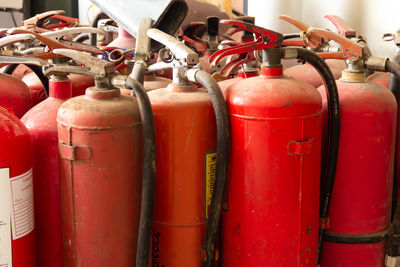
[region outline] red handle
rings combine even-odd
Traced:
[[[348,23],[338,16],[332,15],[326,15],[325,18],[329,20],[335,27],[340,35],[344,36],[347,38],[351,38],[356,37],[356,32]]]
[[[218,51],[212,54],[209,59],[209,63],[215,60],[215,63],[217,63],[224,57],[231,55],[238,54],[251,53],[258,50],[262,50],[274,47],[278,47],[282,46],[283,39],[283,35],[280,33],[256,26],[254,24],[248,23],[242,21],[234,20],[222,20],[221,23],[226,24],[232,25],[243,31],[252,32],[255,36],[255,41],[224,49]]]

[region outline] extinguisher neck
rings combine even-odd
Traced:
[[[188,80],[186,73],[187,69],[184,67],[182,67],[178,66],[173,68],[173,84],[176,86],[181,86],[185,87],[187,86],[191,86],[193,83]]]
[[[275,77],[283,75],[282,74],[281,54],[282,50],[281,47],[276,47],[272,48],[266,49],[262,51],[262,58],[263,62],[261,66],[261,70],[260,74],[264,76],[271,76]]]
[[[361,60],[346,60],[347,66],[347,68],[343,71],[342,72],[342,77],[341,75],[340,81],[347,82],[357,82],[357,83],[361,82],[365,82],[366,78],[366,74],[364,66],[364,62]]]
[[[62,99],[67,99],[72,97],[72,84],[71,82],[66,75],[53,75],[49,81],[49,95],[51,98]]]

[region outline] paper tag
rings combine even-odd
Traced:
[[[0,233],[0,267],[12,267],[12,251],[11,228],[11,192],[10,187],[9,168],[1,168],[0,171]]]
[[[12,232],[13,240],[20,238],[28,234],[33,231],[34,227],[34,219],[33,196],[33,188],[32,173],[32,169],[27,172],[19,176],[10,179],[11,192],[12,202]]]

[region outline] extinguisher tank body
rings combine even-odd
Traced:
[[[0,107],[0,203],[0,266],[27,267],[36,267],[35,260],[34,219],[32,170],[31,147],[29,132],[19,119],[4,108]]]
[[[60,182],[60,160],[58,148],[57,121],[56,123],[57,112],[62,103],[71,97],[71,82],[67,79],[56,79],[54,76],[49,82],[50,97],[45,100],[34,107],[21,119],[28,129],[30,134],[33,151],[33,172],[34,188],[35,220],[36,227],[35,231],[36,237],[36,260],[38,266],[46,266],[63,267],[62,240],[61,213]]]
[[[141,180],[142,174],[142,135],[140,115],[136,98],[128,96],[121,96],[119,89],[101,89],[93,87],[86,89],[86,96],[79,96],[66,101],[60,108],[57,117],[62,176],[61,181],[62,218],[63,228],[64,260],[65,266],[114,266],[129,267],[134,265],[135,260],[140,212]]]
[[[293,66],[285,69],[284,74],[291,77],[308,82],[317,88],[324,83],[320,75],[316,69],[307,63],[306,64]],[[346,68],[346,64],[344,60],[334,59],[326,60],[326,63],[330,68],[335,79],[340,79],[342,71]]]
[[[391,74],[387,72],[377,72],[373,74],[369,76],[368,76],[367,80],[378,84],[381,85],[386,88],[390,88],[389,87],[390,78]]]
[[[320,95],[316,89],[306,82],[283,76],[279,67],[274,74],[262,69],[263,75],[242,80],[231,86],[225,93],[230,115],[231,129],[231,145],[229,175],[227,187],[227,200],[222,220],[222,266],[316,266],[318,250],[319,208],[321,129],[321,118],[322,108]]]
[[[201,246],[205,236],[207,213],[211,200],[213,182],[215,178],[216,156],[216,122],[211,99],[205,90],[199,89],[192,85],[179,86],[172,84],[166,88],[148,92],[151,101],[154,117],[156,132],[157,162],[157,178],[153,224],[150,266],[201,266]]]
[[[392,188],[395,144],[395,135],[397,111],[396,100],[390,91],[383,87],[371,82],[347,82],[339,80],[337,84],[340,103],[340,121],[341,125],[339,151],[334,185],[329,212],[330,226],[326,229],[322,251],[321,266],[327,267],[340,266],[383,266],[385,253],[385,235],[390,225]],[[322,85],[319,89],[323,97],[324,117],[324,124],[327,123],[326,110],[327,104]]]
[[[0,91],[0,104],[9,108],[19,119],[31,108],[32,104],[31,96],[28,87],[19,79],[11,75],[5,74],[0,74],[0,82],[2,87]]]

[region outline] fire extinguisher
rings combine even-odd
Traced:
[[[84,266],[132,266],[138,258],[146,257],[142,250],[150,249],[150,233],[147,237],[149,241],[144,247],[142,243],[151,229],[153,194],[155,175],[155,154],[154,125],[150,103],[143,87],[137,81],[118,74],[113,64],[94,57],[87,53],[66,49],[54,49],[54,53],[72,58],[79,64],[84,65],[85,69],[67,68],[67,72],[90,73],[95,76],[96,85],[87,89],[85,95],[72,98],[61,105],[57,116],[59,147],[61,162],[61,193],[64,254],[64,266],[75,266],[80,263]],[[120,91],[111,84],[115,79],[126,87],[134,89],[137,97],[121,96]],[[62,72],[66,68],[55,65],[46,69],[45,72]],[[137,263],[136,266],[146,266]]]
[[[72,85],[66,74],[68,68],[67,65],[62,73],[53,72],[49,82],[49,97],[45,100],[34,107],[21,119],[29,131],[33,149],[33,170],[35,214],[35,220],[36,228],[35,232],[36,244],[36,258],[37,266],[46,266],[63,267],[63,254],[61,216],[60,177],[60,161],[58,147],[57,122],[56,120],[58,108],[72,95]]]
[[[169,63],[168,67],[173,67],[174,80],[167,87],[149,92],[150,99],[154,115],[156,131],[157,159],[157,179],[152,233],[151,266],[201,266],[203,261],[206,266],[214,266],[215,244],[219,222],[222,199],[227,171],[229,139],[229,121],[226,105],[222,94],[215,80],[205,71],[192,68],[199,62],[197,54],[175,38],[156,29],[151,29],[146,32],[152,39],[166,46],[168,53],[161,53],[172,57],[162,59]],[[203,89],[198,89],[192,82],[201,83],[208,92]],[[153,65],[158,64],[165,67],[165,61]]]
[[[344,37],[335,33],[320,29],[312,29],[311,31],[324,37],[333,40],[341,45],[341,51],[333,53],[321,53],[323,57],[346,59],[348,66],[337,83],[340,98],[341,110],[341,126],[339,151],[335,183],[333,187],[331,205],[328,211],[328,224],[323,237],[324,241],[321,254],[321,266],[383,266],[385,251],[385,240],[390,224],[396,126],[397,106],[394,96],[386,88],[365,80],[365,69],[377,71],[388,71],[400,75],[400,66],[388,60],[371,56],[368,47],[364,44]]]
[[[289,34],[284,36],[285,40],[283,44],[287,46],[302,46],[310,48],[313,52],[321,52],[327,50],[331,50],[332,48],[322,37],[310,34],[308,30],[312,28],[307,24],[292,17],[284,15],[278,15],[278,18],[287,21],[302,31],[302,34]],[[291,77],[309,82],[311,84],[316,88],[323,84],[323,81],[317,71],[309,64],[302,65],[297,65],[285,69],[284,74]],[[336,79],[340,78],[341,72],[345,69],[346,65],[344,61],[339,59],[328,59],[326,62],[335,78]],[[338,23],[335,23],[339,20],[334,20],[334,22],[337,27],[341,26],[341,29],[346,29],[345,34],[354,32],[347,23],[342,20]],[[300,40],[291,41],[293,37],[304,39]]]
[[[29,132],[21,121],[4,107],[0,106],[0,186],[1,190],[0,195],[0,266],[28,267],[36,266],[35,261],[34,214],[31,147]],[[47,63],[36,59],[29,59],[1,56],[0,63],[12,64],[15,63],[25,63],[42,65]]]
[[[316,266],[318,253],[320,181],[321,116],[322,108],[320,95],[316,89],[306,82],[282,76],[281,58],[296,58],[305,60],[316,67],[321,74],[326,85],[329,99],[330,132],[329,167],[321,171],[323,178],[331,181],[335,172],[339,124],[339,112],[337,92],[333,75],[324,61],[311,51],[301,48],[282,48],[283,35],[248,23],[227,20],[221,23],[231,24],[254,33],[257,39],[253,42],[237,46],[228,50],[215,52],[216,56],[227,56],[233,54],[252,53],[256,50],[262,50],[262,61],[260,76],[241,80],[231,86],[226,94],[226,99],[230,113],[232,140],[227,188],[227,200],[222,221],[222,266]],[[320,205],[328,205],[325,197]]]

